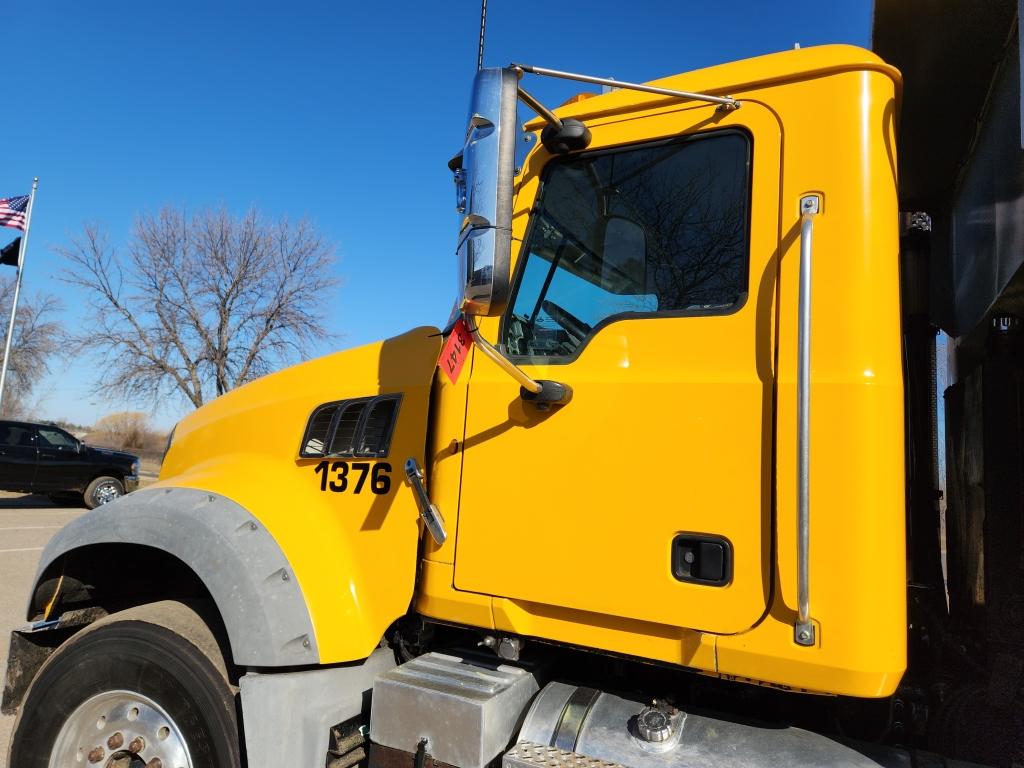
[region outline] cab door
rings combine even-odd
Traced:
[[[513,294],[504,317],[479,321],[483,334],[532,377],[566,383],[574,390],[571,402],[545,411],[523,401],[510,377],[480,353],[474,355],[469,387],[454,575],[454,588],[546,606],[719,633],[735,633],[751,627],[765,612],[771,586],[771,552],[774,348],[781,133],[774,116],[755,103],[729,114],[692,106],[626,120],[588,121],[594,140],[587,152],[557,159],[534,154],[533,163],[545,162],[539,183],[525,183],[517,199],[515,238],[522,245],[515,267]]]
[[[82,490],[90,479],[90,471],[99,468],[87,466],[82,458],[78,441],[68,433],[55,427],[40,426],[36,428],[36,442],[38,449],[37,469],[33,489],[40,492]]]
[[[0,489],[25,492],[32,490],[37,468],[37,451],[34,428],[28,424],[13,422],[2,422],[0,426]]]

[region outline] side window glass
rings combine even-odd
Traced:
[[[24,427],[11,425],[6,427],[6,434],[2,435],[3,444],[10,446],[34,447],[33,437],[34,437],[32,430]]]
[[[725,131],[651,145],[593,153],[553,162],[548,168],[528,233],[510,315],[505,319],[503,343],[508,354],[519,357],[559,358],[572,356],[604,321],[620,316],[641,317],[664,313],[719,314],[731,311],[747,291],[751,140],[739,131]]]
[[[75,444],[74,440],[67,434],[59,430],[54,429],[40,428],[39,432],[42,447],[65,448],[73,448]]]

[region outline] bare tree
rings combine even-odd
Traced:
[[[89,442],[102,446],[123,450],[158,449],[166,439],[166,434],[160,434],[151,428],[149,414],[133,410],[108,414],[96,421],[86,438]]]
[[[52,360],[61,351],[65,338],[63,326],[56,317],[62,309],[60,301],[54,295],[38,294],[30,298],[23,295],[20,301],[12,339],[11,356],[4,393],[2,416],[26,416],[30,408],[29,397],[34,389],[49,372]],[[14,289],[14,277],[0,279],[0,318],[3,318],[0,334],[6,334],[6,324],[9,319]],[[0,360],[2,360],[2,347],[0,347]]]
[[[112,246],[98,224],[86,224],[81,235],[72,239],[70,247],[57,249],[69,262],[62,279],[87,291],[92,312],[86,328],[76,337],[77,347],[101,352],[105,363],[96,387],[134,400],[159,398],[177,392],[198,408],[207,399],[308,354],[314,342],[332,336],[323,326],[324,310],[338,281],[333,275],[334,249],[308,221],[268,221],[255,210],[238,219],[224,210],[205,210],[188,217],[183,210],[165,206],[158,214],[139,217],[123,254]]]

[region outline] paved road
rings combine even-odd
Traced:
[[[10,630],[24,622],[25,602],[42,548],[62,525],[84,513],[84,509],[59,508],[44,497],[0,493],[0,675],[5,674]],[[14,718],[0,715],[0,768],[6,766],[7,749]]]

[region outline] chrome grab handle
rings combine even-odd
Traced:
[[[820,196],[808,195],[800,199],[801,222],[799,295],[798,306],[797,416],[797,589],[798,615],[794,628],[794,641],[802,646],[815,646],[815,628],[810,616],[809,577],[809,545],[810,399],[810,376],[812,242],[814,216],[820,211]]]
[[[404,467],[407,479],[415,495],[419,512],[427,529],[436,543],[441,546],[446,540],[447,536],[442,515],[436,505],[432,504],[425,490],[423,483],[424,475],[415,458],[411,457],[406,460]]]

